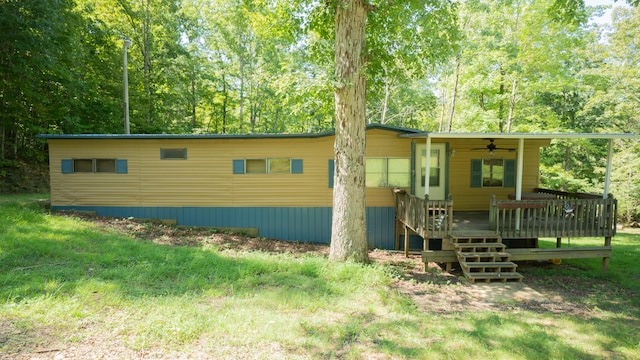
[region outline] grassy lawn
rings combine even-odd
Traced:
[[[385,264],[330,263],[325,256],[238,250],[219,247],[205,241],[187,246],[174,246],[143,240],[78,219],[49,214],[34,201],[38,196],[4,196],[0,198],[0,358],[100,357],[302,359],[333,358],[356,359],[466,359],[470,358],[515,359],[629,359],[640,358],[640,235],[620,233],[613,241],[614,253],[608,274],[600,273],[601,259],[564,261],[561,267],[526,268],[525,279],[532,278],[542,289],[571,290],[575,284],[584,291],[570,299],[583,312],[565,313],[537,304],[508,301],[483,310],[431,311],[393,285],[404,279],[399,269]],[[415,284],[427,295],[469,286],[463,282],[426,282]],[[602,244],[601,238],[579,242],[584,246]]]

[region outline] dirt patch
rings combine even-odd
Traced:
[[[303,254],[311,253],[324,255],[328,255],[329,251],[328,246],[322,244],[275,240],[261,237],[254,237],[228,232],[221,232],[214,228],[204,227],[188,227],[165,225],[158,221],[152,221],[130,218],[97,217],[86,213],[66,212],[58,212],[59,215],[79,218],[92,222],[101,227],[113,230],[122,234],[138,239],[149,241],[157,244],[173,246],[200,246],[204,244],[216,247],[223,250],[252,251],[260,251],[272,253],[280,253]]]

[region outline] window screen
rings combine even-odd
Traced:
[[[274,159],[269,159],[269,173],[290,173],[291,171],[291,162],[289,158],[272,158]]]
[[[96,172],[101,173],[115,173],[116,171],[116,160],[114,159],[95,159],[96,165]]]
[[[246,173],[259,174],[265,174],[266,172],[266,163],[267,163],[266,159],[247,159],[246,162]]]
[[[74,159],[74,164],[73,171],[76,173],[92,173],[93,171],[93,159]]]
[[[187,159],[187,149],[185,148],[162,148],[161,151],[161,159],[165,160],[169,160],[174,159],[183,160]]]

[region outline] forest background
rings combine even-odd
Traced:
[[[43,133],[124,133],[123,39],[128,36],[133,44],[127,50],[131,133],[309,133],[334,129],[334,72],[332,15],[319,0],[0,0],[0,192],[48,191],[47,144],[34,136]],[[428,131],[550,132],[640,132],[640,11],[637,6],[615,7],[609,25],[589,21],[604,12],[604,7],[590,7],[577,0],[566,6],[559,0],[444,1],[440,0],[409,0],[392,5],[406,8],[404,17],[388,22],[386,7],[393,2],[375,1],[367,26],[367,121]],[[596,140],[557,140],[542,152],[542,186],[570,191],[602,192],[606,156],[606,144]],[[620,201],[620,215],[623,222],[637,221],[640,216],[640,144],[636,141],[616,140],[611,191]]]

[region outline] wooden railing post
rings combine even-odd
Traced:
[[[496,196],[492,194],[490,199],[489,218],[489,229],[492,230],[497,230],[497,218],[498,214],[497,211]]]

